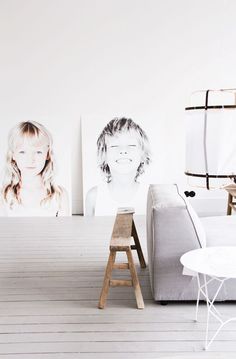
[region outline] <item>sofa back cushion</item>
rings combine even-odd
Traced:
[[[197,238],[201,247],[203,248],[206,247],[206,235],[205,230],[200,219],[199,218],[197,214],[191,205],[188,201],[184,199],[184,200],[186,203],[187,210],[189,214],[191,220],[193,224],[194,229],[196,233]]]

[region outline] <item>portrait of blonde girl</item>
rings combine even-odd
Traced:
[[[0,211],[0,216],[65,216],[70,215],[68,195],[66,189],[56,183],[55,178],[55,162],[53,150],[53,140],[51,134],[42,124],[32,121],[20,122],[11,129],[8,136],[8,146],[1,190]]]

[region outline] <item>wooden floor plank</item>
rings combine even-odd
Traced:
[[[74,342],[114,342],[130,343],[134,342],[145,343],[170,342],[170,337],[172,337],[172,342],[203,342],[205,338],[205,328],[201,331],[194,331],[194,336],[192,331],[185,330],[185,331],[142,331],[110,331],[103,324],[103,330],[99,331],[85,331],[77,324],[77,328],[73,331],[64,332],[63,328],[53,328],[41,326],[38,328],[38,332],[34,333],[33,331],[27,332],[27,327],[25,332],[7,333],[1,333],[0,338],[0,344],[22,343],[26,343],[26,344],[39,342],[40,343],[65,342],[65,343]],[[235,342],[236,338],[236,330],[234,331],[222,331],[218,337],[218,341],[231,343],[229,342]],[[213,336],[214,331],[209,331],[209,337]],[[55,329],[54,333],[51,329]]]
[[[122,359],[126,358],[133,359],[186,359],[225,359],[225,352],[213,353],[207,352],[191,353],[179,352],[178,354],[174,353],[166,352],[168,353],[158,352],[160,353],[152,352],[139,353],[123,352],[117,353],[113,352],[107,353],[81,353],[75,352],[77,353],[39,353],[41,354],[33,353],[33,359],[96,359]],[[32,354],[18,354],[20,353],[8,355],[0,354],[0,359],[32,359]],[[227,359],[235,359],[235,354],[233,353],[227,352]]]
[[[168,352],[176,353],[181,352],[190,353],[196,351],[204,351],[203,341],[179,341],[157,342],[159,341],[151,342],[107,342],[103,341],[104,342],[52,342],[48,343],[44,342],[38,343],[28,343],[27,345],[24,343],[8,343],[0,345],[0,354],[30,353],[93,353],[111,353],[115,352],[119,353],[142,353],[149,352],[158,353],[167,351]],[[235,344],[231,342],[216,341],[209,351],[214,352],[222,351],[226,353],[232,351]]]

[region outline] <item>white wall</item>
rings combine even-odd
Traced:
[[[130,116],[135,120],[142,118],[152,119],[158,123],[157,141],[161,149],[158,181],[168,182],[175,181],[185,183],[184,170],[184,126],[183,113],[190,93],[196,89],[219,88],[230,88],[236,86],[236,48],[235,44],[236,24],[235,18],[236,4],[235,0],[162,0],[0,0],[0,121],[29,119],[36,120],[44,116],[57,118],[58,123],[65,120],[73,130],[73,204],[74,212],[82,212],[82,180],[80,128],[80,117],[102,116],[111,117],[123,115]]]

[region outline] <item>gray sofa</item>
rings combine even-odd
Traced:
[[[236,245],[236,216],[223,216],[199,218],[194,210],[188,202],[184,195],[180,193],[177,185],[150,185],[148,194],[147,207],[147,244],[149,269],[151,286],[154,299],[158,301],[195,300],[197,293],[197,287],[196,278],[188,275],[183,275],[183,267],[180,262],[181,255],[190,250],[206,246]],[[226,282],[219,295],[217,300],[236,300],[236,280],[231,279]],[[211,298],[215,290],[214,283],[209,291]]]

